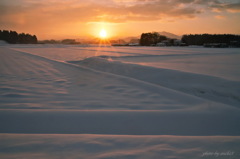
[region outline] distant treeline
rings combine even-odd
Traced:
[[[188,45],[201,45],[213,43],[225,43],[227,45],[232,45],[239,44],[240,42],[240,35],[226,34],[193,34],[195,35],[192,34],[188,35],[183,35],[182,40],[182,42],[187,44]]]
[[[150,33],[150,32],[148,33],[142,33],[140,40],[140,45],[143,46],[147,46],[156,45],[158,43],[162,42],[163,40],[167,40],[167,37],[159,34],[160,33],[154,32]]]
[[[0,31],[0,40],[3,40],[11,44],[34,44],[38,43],[38,41],[36,35],[32,35],[23,33],[20,33],[20,34],[15,31],[1,30]]]
[[[74,39],[65,39],[60,41],[51,39],[52,40],[47,40],[39,41],[39,43],[44,44],[68,44],[72,45],[77,44],[82,44]]]

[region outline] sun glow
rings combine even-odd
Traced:
[[[102,29],[99,33],[100,38],[104,39],[105,38],[107,37],[107,33],[105,29]]]

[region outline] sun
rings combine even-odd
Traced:
[[[99,33],[100,38],[105,39],[107,37],[107,33],[105,29],[102,29]]]

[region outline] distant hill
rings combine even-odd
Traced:
[[[134,39],[137,40],[135,39],[140,39],[140,37],[135,37],[131,36],[133,37],[125,37],[123,40],[127,42],[129,42]]]
[[[176,39],[181,39],[181,36],[176,35],[168,32],[163,31],[161,32],[157,32],[161,35],[163,35],[169,38]]]

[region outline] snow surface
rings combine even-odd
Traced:
[[[84,159],[94,159],[98,158],[103,159],[147,159],[151,158],[156,159],[162,158],[180,159],[200,159],[205,158],[210,159],[214,158],[225,159],[235,159],[239,158],[240,137],[212,136],[172,136],[166,135],[158,136],[120,135],[99,135],[79,134],[75,135],[49,134],[1,134],[0,153],[1,158],[12,159],[20,158],[29,159],[57,159],[61,158]]]
[[[149,66],[159,68],[163,68],[177,70],[194,73],[207,75],[224,78],[229,80],[240,81],[240,65],[239,61],[240,55],[240,48],[213,48],[191,47],[94,47],[96,46],[88,47],[77,46],[49,45],[38,46],[33,45],[29,47],[30,46],[21,46],[15,45],[16,49],[22,51],[41,56],[55,60],[66,61],[75,61],[82,60],[89,57],[98,56],[106,56],[113,60]]]
[[[0,158],[155,158],[214,158],[219,152],[218,158],[239,158],[240,136],[240,65],[238,61],[240,54],[240,49],[231,48],[223,49],[167,47],[106,47],[67,45],[6,45],[2,44],[0,50]]]

